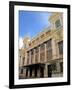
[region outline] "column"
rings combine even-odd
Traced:
[[[46,42],[45,44],[45,63],[47,60],[46,56],[47,58],[46,53]]]
[[[27,51],[25,54],[25,65],[29,64],[27,62]]]
[[[21,56],[19,56],[19,68],[21,65]]]
[[[34,62],[32,63],[35,63],[35,48],[34,51]]]
[[[56,64],[57,70],[60,74],[60,62],[57,62]]]
[[[41,68],[37,69],[37,77],[40,77],[40,69]]]
[[[31,51],[29,51],[29,64],[31,64]]]
[[[23,68],[23,75],[25,79],[26,73],[26,69]]]
[[[30,70],[28,68],[28,79],[30,76]]]
[[[60,58],[59,49],[58,45],[57,43],[56,48],[57,58]]]
[[[32,71],[32,77],[34,77],[35,73],[33,68]]]
[[[25,78],[29,77],[28,76],[28,69],[26,67],[26,71]]]
[[[52,58],[55,59],[57,58],[56,48],[57,50],[56,46],[56,43],[54,39],[52,39]]]
[[[48,70],[47,65],[45,65],[44,72],[44,77],[48,77]]]
[[[39,47],[39,63],[40,61],[40,45]]]
[[[21,67],[23,65],[22,60],[22,55],[21,58]]]

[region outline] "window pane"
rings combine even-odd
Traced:
[[[48,40],[46,45],[47,47],[47,49],[51,47],[52,47],[51,39],[49,40]]]
[[[24,66],[25,57],[23,57],[23,64]]]
[[[47,51],[47,60],[53,59],[52,58],[52,50],[53,49]]]
[[[61,25],[60,20],[57,20],[55,23],[56,28],[60,27]]]
[[[43,61],[45,60],[45,53],[43,52],[41,53],[40,54],[40,60]]]
[[[21,74],[23,74],[23,69],[21,69]]]
[[[46,49],[45,48],[45,45],[43,43],[40,48],[42,50]]]
[[[37,53],[35,56],[35,61],[37,64],[38,60],[39,57]]]
[[[52,71],[53,71],[57,70],[56,63],[52,63],[54,64],[51,64]]]
[[[29,64],[29,52],[27,52],[27,64]]]
[[[62,41],[58,43],[59,49],[59,53],[60,55],[63,54],[63,41]]]
[[[60,65],[60,72],[63,72],[63,62],[61,62]]]
[[[34,50],[32,48],[31,53],[32,56],[34,54]]]
[[[39,47],[36,47],[35,52],[36,53],[40,52],[39,51]]]

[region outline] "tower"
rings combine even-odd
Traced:
[[[58,29],[63,26],[63,13],[60,13],[56,12],[54,13],[50,16],[49,20],[51,24],[51,29],[56,30],[54,29]]]
[[[28,47],[30,42],[30,39],[27,35],[25,38],[24,36],[23,43],[23,48],[27,48]]]

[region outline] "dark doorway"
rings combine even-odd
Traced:
[[[51,65],[48,65],[48,77],[52,77],[52,70]]]
[[[35,68],[35,77],[37,77],[37,68]]]
[[[30,69],[30,77],[32,77],[32,69]]]
[[[23,69],[21,69],[21,74],[23,74]]]
[[[26,78],[28,75],[28,68],[26,71]]]
[[[44,77],[44,68],[42,66],[40,69],[40,77]]]

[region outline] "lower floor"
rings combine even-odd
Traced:
[[[37,78],[50,77],[48,78],[53,77],[62,77],[63,75],[63,61],[61,60],[57,61],[55,61],[48,63],[40,63],[29,65],[22,67],[19,68],[19,79],[28,78]]]

